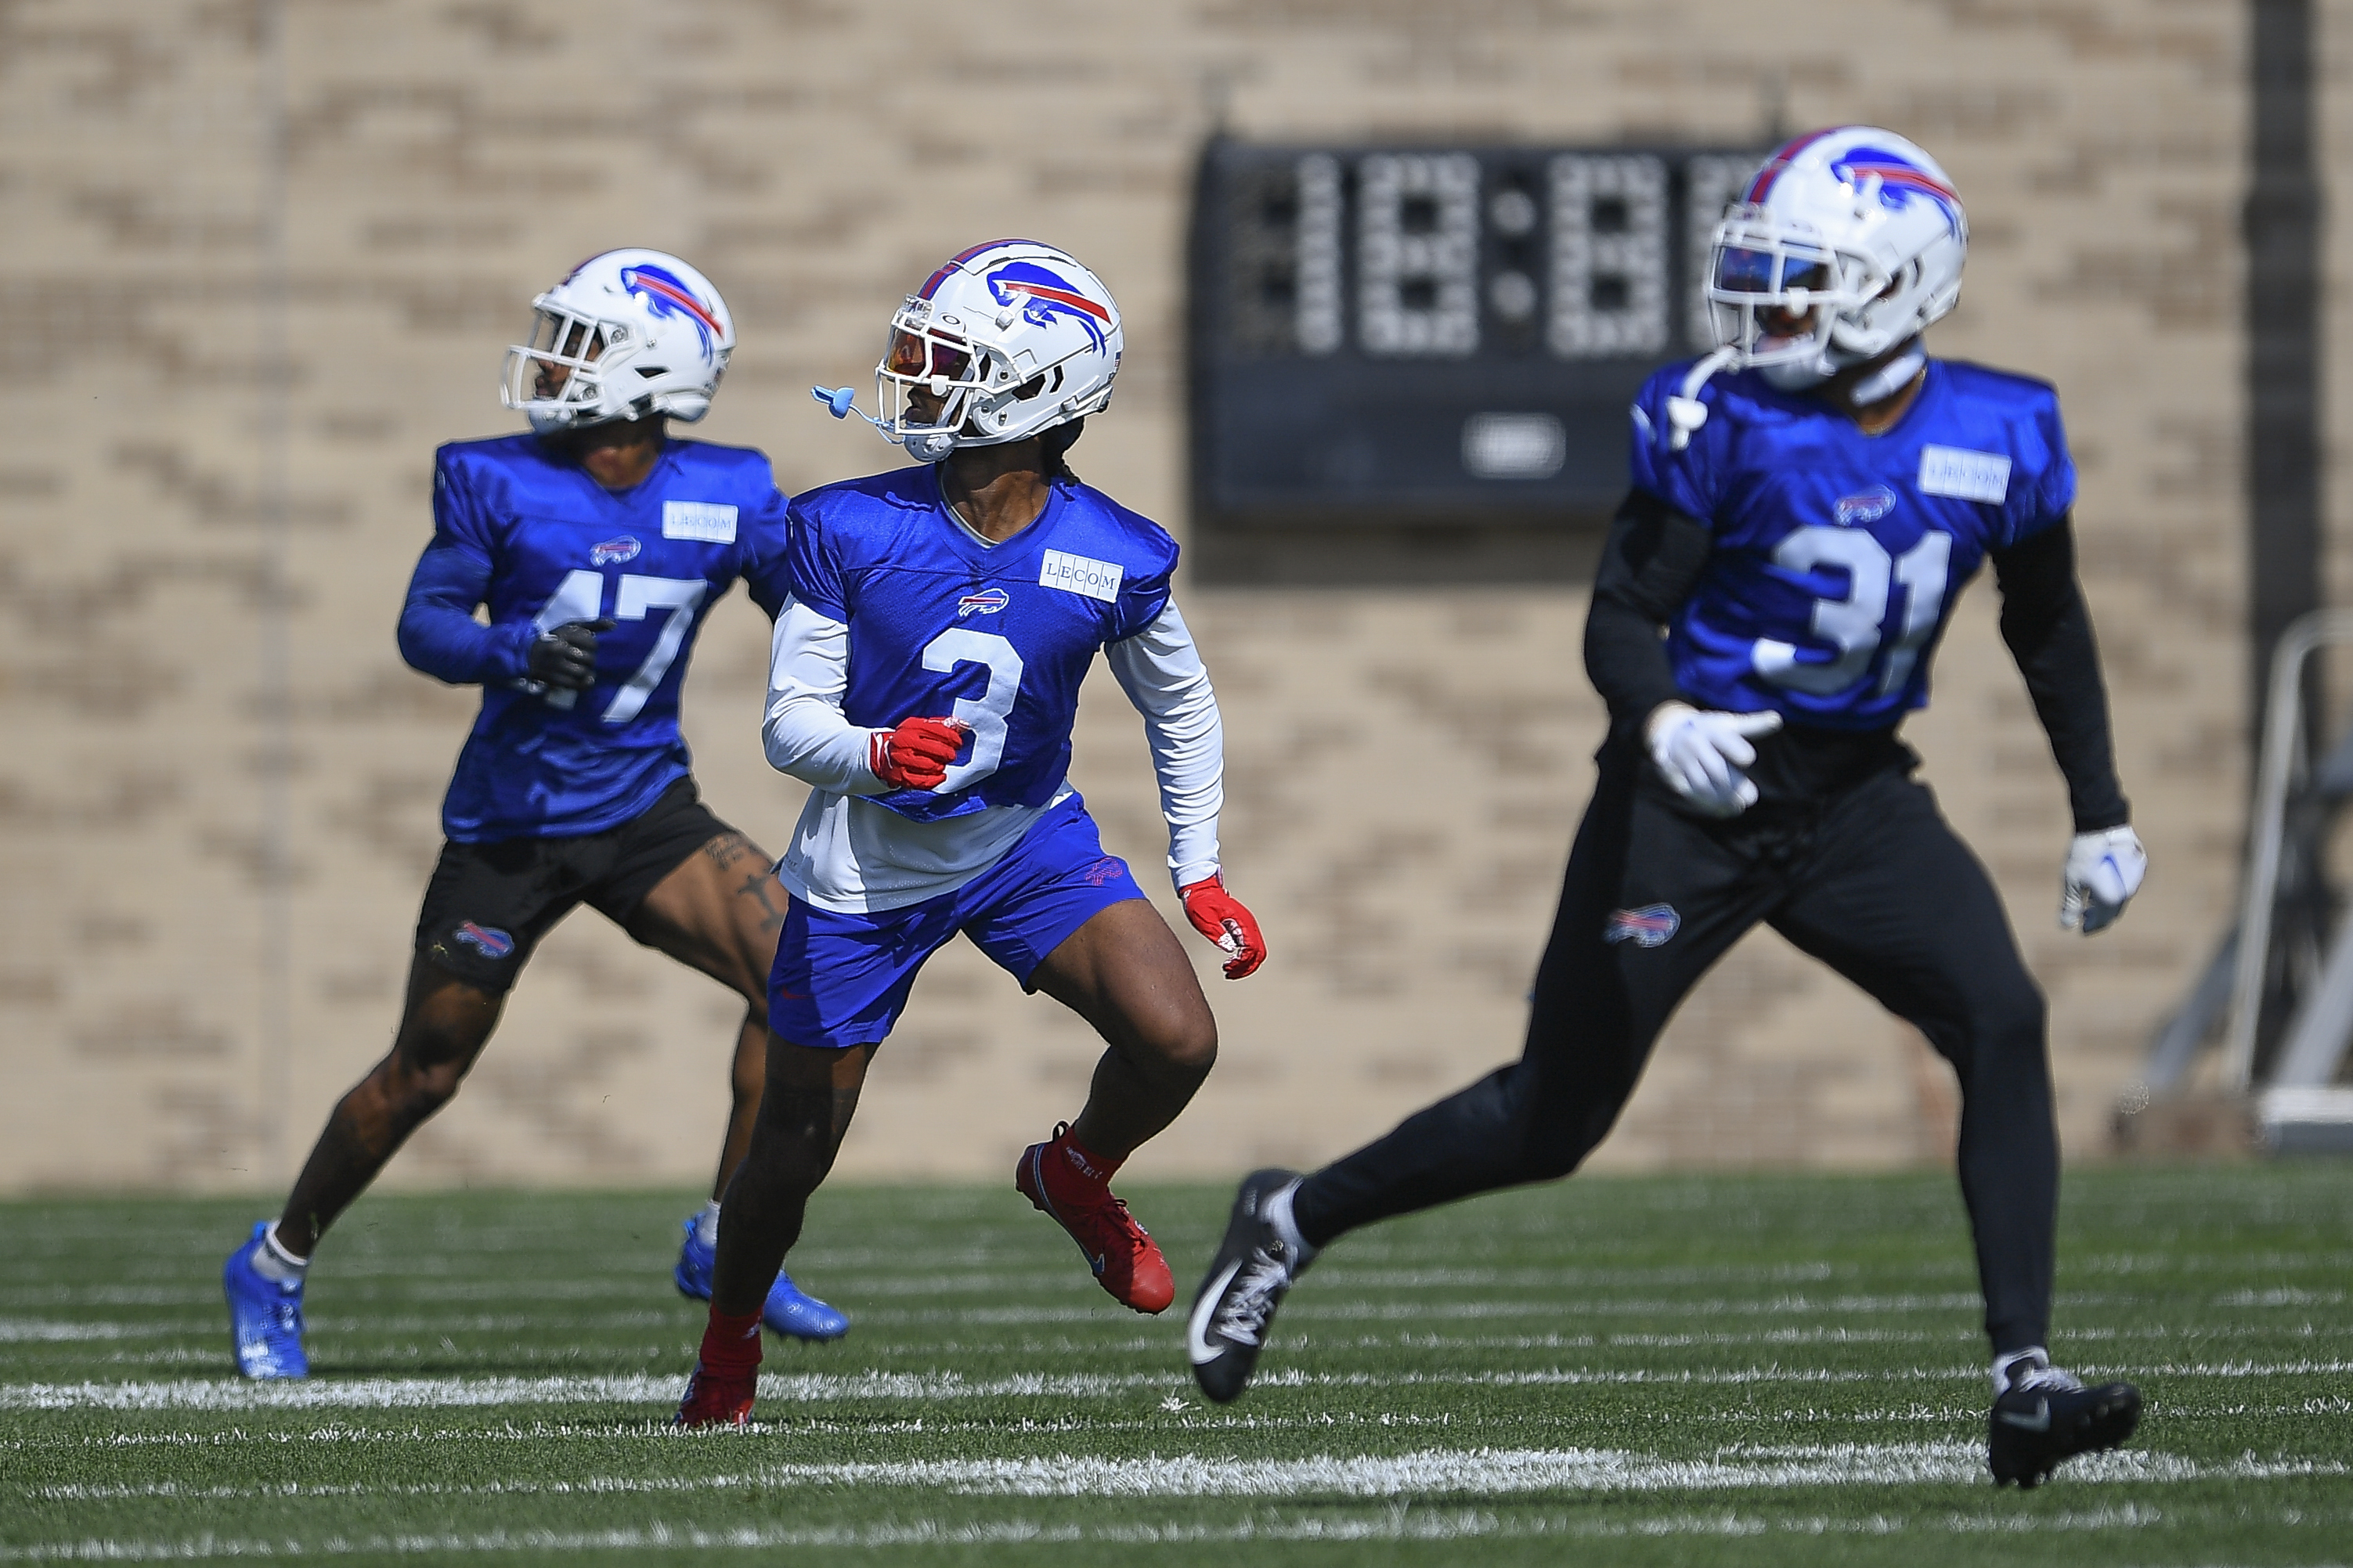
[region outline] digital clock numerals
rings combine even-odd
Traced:
[[[1309,152],[1241,163],[1229,177],[1226,342],[1242,353],[1324,357],[1348,348],[1378,359],[1461,359],[1483,353],[1542,353],[1563,361],[1660,358],[1679,345],[1711,346],[1702,289],[1710,235],[1750,166],[1743,155],[1621,153]]]
[[[1667,172],[1663,160],[1653,155],[1568,155],[1556,156],[1550,164],[1552,228],[1551,297],[1547,340],[1555,354],[1570,359],[1656,355],[1665,349],[1670,337],[1667,238]]]
[[[1472,154],[1371,154],[1357,162],[1359,342],[1366,353],[1385,356],[1466,356],[1479,348],[1480,163]]]

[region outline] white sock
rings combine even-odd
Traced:
[[[695,1217],[695,1237],[702,1245],[715,1247],[721,1203],[714,1199],[706,1202]]]
[[[273,1221],[263,1235],[261,1246],[251,1253],[251,1262],[254,1271],[264,1278],[281,1284],[300,1282],[304,1279],[309,1266],[309,1259],[298,1257],[290,1252],[279,1239],[277,1223]]]
[[[1272,1227],[1293,1257],[1292,1271],[1295,1274],[1312,1261],[1317,1250],[1306,1243],[1296,1224],[1292,1204],[1302,1181],[1295,1179],[1267,1197],[1261,1216]]]

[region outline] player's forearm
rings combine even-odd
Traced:
[[[532,628],[526,624],[487,626],[475,620],[472,613],[488,588],[488,572],[454,551],[428,549],[419,563],[398,623],[397,642],[404,659],[414,668],[451,684],[510,684],[524,679]]]
[[[2065,520],[1993,558],[2003,597],[2001,632],[2018,664],[2068,789],[2076,831],[2090,832],[2123,825],[2129,820],[2129,808],[2116,773],[2109,710],[2091,617],[2075,573],[2072,525]]]
[[[769,687],[762,730],[764,751],[772,766],[818,789],[844,795],[876,795],[888,789],[870,768],[873,731],[849,723],[840,708],[848,679],[848,626],[788,599],[774,625]]]
[[[1661,631],[1696,584],[1714,545],[1704,525],[1636,489],[1621,503],[1606,537],[1585,634],[1584,652],[1588,677],[1608,705],[1615,726],[1634,732],[1661,704],[1680,697]]]
[[[1154,623],[1134,637],[1106,647],[1105,655],[1114,677],[1143,718],[1165,817],[1170,831],[1169,868],[1178,888],[1215,875],[1219,868],[1218,824],[1222,806],[1222,723],[1213,688],[1186,625],[1172,601]]]

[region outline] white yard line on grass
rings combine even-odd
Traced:
[[[431,1556],[672,1550],[830,1548],[902,1552],[912,1548],[1099,1542],[1108,1544],[1203,1544],[1267,1542],[1366,1542],[1547,1538],[1583,1539],[1864,1535],[2101,1532],[2153,1528],[2166,1522],[2166,1513],[2142,1503],[2119,1506],[2045,1513],[1875,1514],[1866,1518],[1743,1515],[1737,1512],[1683,1514],[1630,1522],[1396,1506],[1368,1512],[1322,1511],[1311,1516],[1205,1525],[1178,1521],[1101,1527],[1035,1521],[967,1522],[919,1519],[847,1527],[749,1526],[731,1529],[681,1524],[598,1531],[512,1531],[324,1537],[312,1541],[206,1535],[175,1539],[98,1538],[0,1548],[0,1562],[185,1561],[221,1558],[372,1554]],[[2278,1523],[2319,1525],[2325,1521],[2284,1515]]]
[[[671,1405],[684,1385],[681,1372],[600,1376],[356,1378],[253,1383],[232,1379],[59,1384],[0,1384],[0,1409],[200,1410],[446,1408],[595,1403]],[[1315,1373],[1280,1372],[1257,1379],[1256,1388],[1385,1388],[1425,1385],[1517,1387],[1600,1385],[1721,1386],[1982,1381],[1978,1366],[1860,1370],[1770,1366],[1740,1369],[1667,1371],[1563,1368],[1469,1373]],[[1043,1397],[1103,1399],[1144,1390],[1187,1391],[1187,1382],[1175,1372],[1118,1374],[1026,1373],[971,1380],[954,1373],[869,1373],[849,1374],[767,1373],[761,1378],[760,1397],[771,1403]],[[2145,1376],[2244,1378],[2343,1374],[2353,1371],[2353,1360],[2299,1360],[2152,1365],[2131,1369]],[[2086,1366],[2082,1371],[2103,1376],[2106,1369]]]
[[[750,1467],[739,1472],[686,1477],[605,1476],[466,1484],[284,1483],[259,1486],[75,1483],[36,1489],[27,1495],[52,1503],[165,1498],[193,1501],[263,1498],[638,1495],[785,1488],[879,1488],[934,1489],[965,1495],[1113,1499],[1177,1498],[1322,1499],[1506,1495],[1530,1492],[1651,1493],[1730,1489],[1975,1484],[1984,1479],[1984,1449],[1976,1443],[1947,1441],[1918,1444],[1726,1447],[1705,1459],[1677,1459],[1607,1449],[1430,1449],[1395,1456],[1327,1455],[1289,1459],[1242,1459],[1183,1456],[1120,1459],[1084,1455],[872,1463],[782,1463]],[[2165,1453],[2123,1450],[2073,1460],[2066,1473],[2074,1483],[2170,1483],[2345,1475],[2348,1467],[2331,1461],[2246,1458],[2212,1467]]]

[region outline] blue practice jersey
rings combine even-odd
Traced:
[[[2006,548],[2060,521],[2073,504],[2076,482],[2052,388],[2042,383],[1960,362],[1932,360],[1916,400],[1892,429],[1872,437],[1815,396],[1775,391],[1756,371],[1715,378],[1701,394],[1710,413],[1681,453],[1669,449],[1666,400],[1679,390],[1688,365],[1667,366],[1647,381],[1633,407],[1631,483],[1708,526],[1715,548],[1697,584],[1669,626],[1668,653],[1678,687],[1700,706],[1737,711],[1778,710],[1794,722],[1857,731],[1888,728],[1927,700],[1927,665],[1958,594],[1989,552]]]
[[[765,455],[750,449],[672,439],[648,479],[628,491],[608,492],[575,464],[554,460],[539,437],[522,435],[443,446],[437,454],[434,540],[420,561],[401,624],[402,649],[412,664],[451,681],[480,681],[484,701],[444,801],[444,830],[456,841],[585,835],[615,826],[643,811],[691,766],[678,721],[680,692],[695,637],[710,610],[740,575],[772,616],[786,594],[784,505]],[[528,646],[542,631],[571,621],[614,621],[596,641],[595,684],[581,693],[541,689],[525,676]],[[476,604],[488,605],[488,627],[472,619]]]
[[[990,546],[965,525],[943,501],[934,468],[921,466],[833,485],[796,497],[790,508],[791,591],[802,604],[849,626],[849,671],[842,712],[851,725],[887,729],[910,717],[957,717],[973,730],[938,791],[906,789],[867,797],[912,820],[931,821],[999,805],[1044,806],[1066,776],[1080,688],[1098,648],[1144,631],[1166,605],[1178,547],[1163,529],[1076,480],[1056,481],[1039,519],[1008,540]]]

